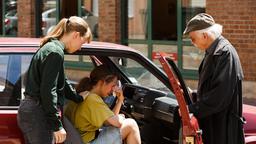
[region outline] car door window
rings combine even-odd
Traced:
[[[24,97],[23,93],[25,89],[26,73],[28,69],[30,62],[32,58],[32,55],[28,55],[14,54],[3,54],[5,55],[0,55],[0,108],[4,106],[18,106],[20,102],[20,100],[24,98]],[[90,57],[90,56],[68,55],[65,55],[65,71],[66,75],[71,82],[75,84],[79,82],[80,80],[86,76],[89,76],[90,72],[94,67],[94,65]]]
[[[7,70],[8,56],[0,56],[0,92],[3,92],[5,87],[7,86],[5,86],[6,82],[5,84],[6,80]]]
[[[32,57],[32,55],[28,55],[10,54],[9,55],[5,54],[6,55],[0,55],[0,106],[18,106],[20,102],[20,100],[24,97],[23,94],[25,86],[24,87],[25,81],[25,75]]]
[[[123,58],[111,57],[112,60],[119,68],[121,70],[127,75],[130,81],[134,84],[135,84],[148,87],[151,88],[164,91],[168,93],[172,92],[167,88],[165,84],[163,84],[160,80],[144,67],[141,64],[134,60],[129,58]]]

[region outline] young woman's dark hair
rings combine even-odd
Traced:
[[[79,93],[85,91],[90,91],[94,85],[96,85],[99,80],[103,80],[107,83],[111,82],[113,79],[117,77],[119,80],[119,78],[118,74],[113,71],[108,67],[104,65],[100,65],[100,66],[95,67],[91,73],[90,72],[90,77],[86,77],[80,80],[79,84],[77,85],[76,90]]]

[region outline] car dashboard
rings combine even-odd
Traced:
[[[177,133],[180,127],[180,118],[178,112],[178,105],[177,100],[173,98],[168,96],[168,94],[162,91],[157,90],[137,85],[131,84],[124,84],[123,88],[123,92],[125,97],[124,104],[122,110],[127,116],[135,119],[138,123],[142,134],[142,139],[147,136],[146,140],[150,140],[151,135],[159,129],[159,133],[163,133],[157,138],[154,134],[154,140],[163,141],[163,137],[167,138],[169,142],[178,137]],[[148,141],[147,143],[152,143]]]

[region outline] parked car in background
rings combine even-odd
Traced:
[[[5,0],[4,4],[5,2],[5,10],[8,11],[13,9],[17,9],[17,0]]]
[[[43,35],[45,35],[51,31],[54,27],[56,24],[56,17],[57,13],[56,12],[56,8],[52,8],[52,9],[47,10],[42,13],[42,29]],[[81,17],[87,22],[93,33],[94,37],[98,37],[98,17],[93,15],[92,13],[83,7],[81,7]]]
[[[5,14],[5,18],[4,22],[5,26],[5,34],[7,35],[11,35],[16,36],[17,34],[18,25],[17,22],[17,9],[12,9],[6,12],[8,13]]]
[[[17,25],[18,27],[17,22],[17,1],[15,0],[5,0],[4,5],[5,3],[5,11],[6,13],[4,15],[4,22],[5,34],[8,35],[16,36],[17,34]]]
[[[141,53],[129,47],[115,44],[100,42],[91,42],[93,43],[83,45],[81,50],[73,54],[65,54],[65,72],[67,77],[75,86],[83,77],[88,76],[90,72],[96,65],[105,64],[111,69],[119,73],[125,98],[121,111],[128,117],[134,118],[138,123],[140,130],[143,144],[154,144],[158,143],[165,144],[182,144],[182,130],[181,120],[177,110],[181,105],[178,104],[174,90],[165,71],[161,69],[161,65],[156,65]],[[39,47],[39,39],[31,38],[0,38],[0,143],[9,143],[13,144],[20,143],[24,144],[23,138],[16,121],[17,110],[20,102],[24,97],[23,93],[25,88],[26,72],[32,57]],[[247,144],[256,144],[256,106],[244,105],[244,109],[243,114],[247,121],[245,125],[245,133]],[[185,93],[187,88],[181,76],[177,75],[183,91]],[[170,66],[176,73],[180,73],[173,61]],[[185,104],[191,102],[190,97],[184,93]],[[126,59],[125,65],[122,60],[116,61],[117,57]]]

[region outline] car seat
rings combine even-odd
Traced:
[[[76,129],[68,119],[68,118],[64,116],[63,120],[63,124],[65,129],[67,133],[67,137],[64,143],[65,144],[84,144],[81,137],[79,133]]]

